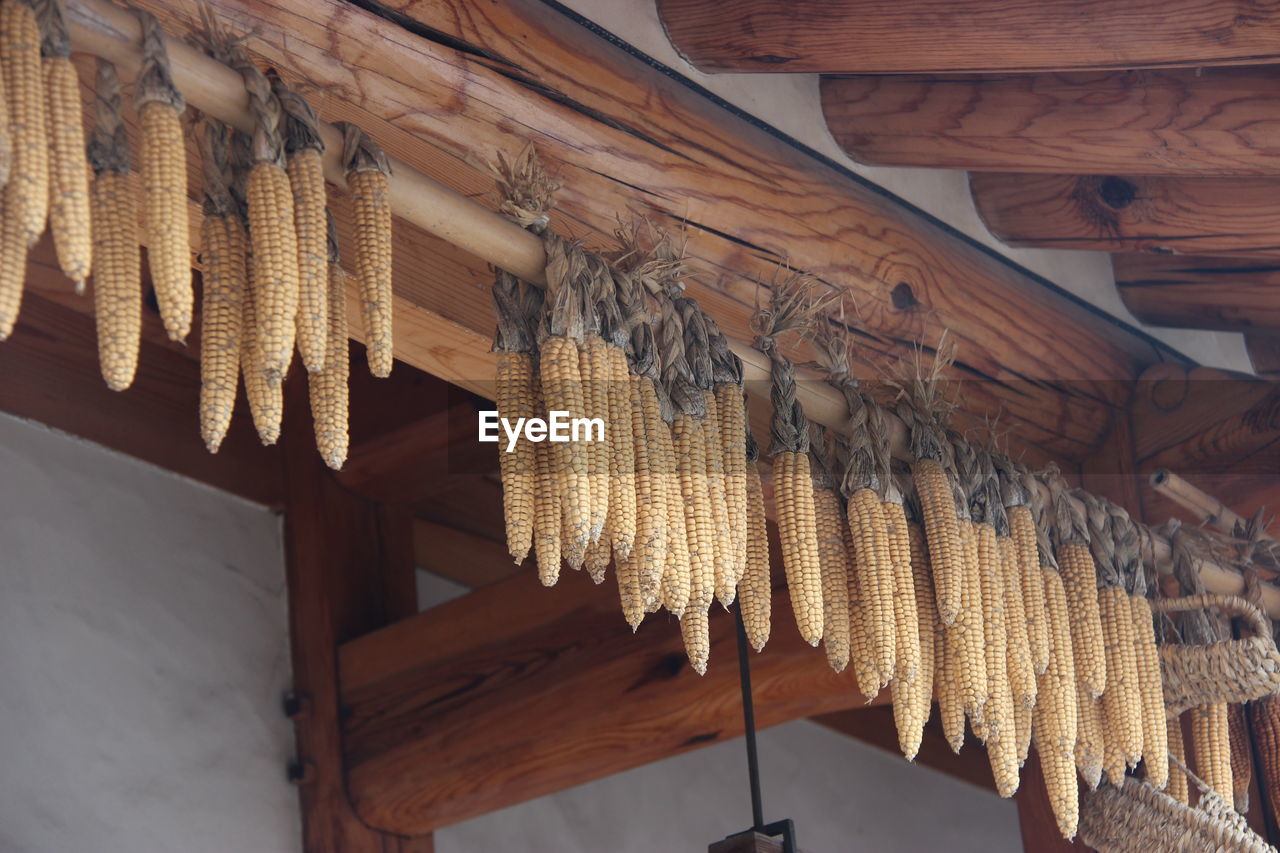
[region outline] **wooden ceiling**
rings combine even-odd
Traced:
[[[851,158],[869,165],[969,169],[973,200],[990,231],[1010,246],[1112,252],[1120,296],[1137,319],[1152,325],[1244,332],[1257,372],[1275,377],[1280,321],[1276,258],[1280,253],[1280,80],[1280,15],[1269,6],[1222,0],[1064,0],[1044,5],[1003,0],[802,0],[784,5],[755,0],[659,0],[659,13],[676,48],[701,71],[820,72],[821,101],[829,129]]]

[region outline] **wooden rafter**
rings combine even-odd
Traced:
[[[822,106],[832,135],[854,159],[870,164],[1065,174],[1251,176],[1280,174],[1280,150],[1267,130],[1280,120],[1273,73],[1267,68],[1210,68],[1151,71],[1018,75],[913,76],[822,78]]]
[[[1002,407],[1010,421],[1020,421],[1027,439],[1070,457],[1089,447],[1106,419],[1097,402],[1118,403],[1100,377],[1132,375],[1143,362],[1159,357],[1150,342],[1132,335],[852,180],[717,109],[695,94],[535,3],[513,2],[472,8],[462,17],[434,4],[402,4],[403,11],[425,25],[412,30],[333,0],[308,4],[287,0],[267,7],[242,0],[219,0],[213,6],[237,27],[260,33],[250,46],[268,60],[321,86],[318,106],[327,118],[351,118],[366,126],[402,160],[474,195],[488,183],[463,158],[510,145],[509,116],[520,116],[523,137],[534,139],[565,185],[557,227],[596,242],[628,208],[690,224],[694,260],[723,278],[694,284],[693,291],[734,339],[750,341],[746,320],[758,289],[741,274],[767,275],[782,256],[853,293],[869,333],[861,337],[868,360],[879,367],[901,357],[915,339],[935,340],[945,325],[962,344],[960,373],[995,380],[966,384],[966,405],[978,412]],[[486,342],[493,321],[483,288],[458,287],[459,277],[414,268],[412,289],[397,282],[400,358],[468,386],[493,370]],[[174,30],[189,22],[168,6],[145,2]],[[422,37],[428,27],[451,38],[449,48]],[[436,111],[410,108],[425,103],[446,105]],[[349,75],[351,65],[364,65],[358,78]],[[399,242],[416,239],[409,228]],[[375,57],[364,45],[379,44]]]
[[[1142,321],[1153,325],[1236,331],[1280,330],[1280,301],[1275,297],[1280,282],[1280,263],[1276,259],[1258,258],[1118,254],[1113,256],[1116,285],[1127,308]]]
[[[1251,3],[1248,15],[1235,0],[1066,0],[1030,4],[1008,0],[793,0],[784,4],[765,0],[658,0],[659,11],[669,37],[682,55],[702,71],[857,73],[957,73],[1258,64],[1280,57],[1280,44],[1274,36],[1278,13],[1269,7]]]
[[[1010,246],[1160,254],[1249,255],[1280,254],[1280,181],[1275,179],[1193,178],[1162,176],[1079,176],[1014,173],[971,173],[970,185],[975,204],[986,226],[1002,241]]]

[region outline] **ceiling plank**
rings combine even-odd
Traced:
[[[1260,176],[1280,174],[1280,152],[1271,130],[1280,120],[1280,102],[1275,97],[1274,75],[1268,68],[1209,68],[1151,71],[1022,75],[911,76],[822,78],[822,106],[832,135],[854,159],[868,164],[1017,172],[1118,175]],[[1055,4],[1036,4],[1027,8],[1044,8]]]
[[[1249,3],[1247,15],[1238,0],[1056,0],[1050,3],[1026,3],[1014,0],[806,0],[658,0],[658,10],[667,33],[677,51],[701,71],[844,73],[971,73],[983,71],[1031,71],[1257,64],[1280,58],[1280,44],[1274,36],[1280,13],[1267,4]]]
[[[617,591],[612,581],[596,588],[582,572],[564,572],[555,590],[542,589],[534,572],[525,572],[343,645],[340,660],[348,789],[358,814],[371,826],[409,836],[687,751],[740,736],[743,730],[733,617],[716,607],[711,615],[712,665],[701,678],[687,664],[677,623],[664,615],[649,618],[634,635],[618,613]],[[756,718],[760,727],[863,705],[850,673],[834,674],[821,655],[802,641],[792,620],[786,590],[778,588],[773,596],[774,630],[768,647],[751,659]]]
[[[1280,260],[1261,258],[1177,256],[1117,254],[1112,257],[1116,286],[1125,305],[1137,318],[1150,325],[1233,331],[1280,330],[1280,300],[1276,297],[1280,284]]]
[[[557,225],[599,246],[625,211],[645,211],[667,225],[689,224],[691,259],[711,272],[690,290],[740,343],[752,340],[747,321],[759,287],[742,275],[770,276],[780,257],[848,291],[858,301],[868,376],[909,355],[914,340],[936,341],[944,326],[960,344],[958,376],[989,380],[965,383],[965,406],[980,413],[1002,408],[1009,422],[1024,421],[1029,439],[1072,457],[1092,443],[1107,421],[1093,398],[1120,403],[1102,377],[1132,376],[1141,364],[1162,357],[1156,347],[871,189],[713,106],[704,98],[537,3],[516,0],[460,10],[454,4],[399,2],[391,7],[411,17],[414,31],[336,0],[258,4],[243,0],[217,0],[214,5],[235,27],[258,32],[250,48],[320,87],[319,109],[327,118],[355,118],[400,158],[465,193],[480,194],[488,184],[466,157],[513,147],[512,130],[535,143],[562,184]],[[413,302],[457,327],[443,346],[427,332],[398,331],[401,358],[467,385],[492,374],[492,359],[484,351],[493,321],[485,289],[439,274],[409,293],[397,280],[398,311],[426,322],[427,314],[399,309]],[[181,10],[150,0],[143,4],[179,30]]]
[[[1163,176],[1083,176],[1016,173],[970,173],[970,189],[982,221],[1006,245],[1021,247],[1163,254],[1252,255],[1280,254],[1280,179],[1194,178]]]

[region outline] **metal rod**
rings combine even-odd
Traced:
[[[765,827],[759,769],[749,658],[749,648],[740,606],[734,608],[738,650],[741,692],[743,705],[744,727],[753,820],[752,831],[760,831]]]

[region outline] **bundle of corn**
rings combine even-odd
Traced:
[[[675,303],[666,293],[662,300],[659,339],[664,387],[672,409],[671,430],[676,458],[679,487],[687,533],[688,553],[689,596],[681,618],[681,628],[691,665],[701,674],[705,672],[709,647],[708,609],[715,595],[716,545],[717,532],[708,474],[705,396],[695,380],[694,372],[686,356],[685,326]]]
[[[354,225],[355,262],[365,328],[365,343],[370,373],[379,378],[389,377],[393,363],[392,219],[389,197],[390,164],[384,152],[367,134],[353,124],[343,122],[336,125],[342,130],[344,138],[342,157],[347,185],[352,197]]]
[[[807,333],[815,310],[808,280],[797,274],[791,274],[774,283],[769,304],[758,307],[752,321],[757,347],[769,357],[771,368],[770,396],[773,407],[770,451],[773,457],[774,500],[785,573],[797,626],[804,640],[815,647],[823,638],[823,612],[821,562],[818,549],[817,524],[808,454],[809,442],[808,421],[796,396],[796,378],[793,364],[780,350],[777,337],[786,332]],[[882,523],[876,530],[883,546],[885,533]]]
[[[1045,668],[1038,674],[1036,706],[1033,710],[1032,729],[1044,781],[1060,832],[1068,839],[1075,835],[1078,819],[1078,785],[1076,779],[1076,748],[1079,719],[1078,691],[1071,637],[1070,616],[1065,588],[1057,567],[1046,528],[1044,495],[1035,478],[1022,470],[1017,477],[1028,502],[1023,506],[1032,522],[1036,567],[1044,597],[1044,609],[1048,657]],[[1097,762],[1099,776],[1101,772],[1100,752]]]
[[[542,415],[539,404],[540,389],[536,368],[536,320],[542,309],[542,291],[498,268],[492,288],[497,323],[492,350],[498,354],[494,397],[499,417],[513,423]],[[558,575],[560,559],[560,518],[558,498],[547,482],[539,507],[540,472],[538,459],[540,443],[531,442],[522,432],[509,449],[500,443],[498,451],[508,552],[517,564],[523,562],[530,550],[535,548],[541,579],[553,582]],[[537,235],[545,231],[557,187],[545,174],[530,145],[514,160],[501,153],[486,166],[494,178],[503,214]],[[546,517],[538,524],[539,508]]]
[[[326,232],[328,262],[326,319],[328,324],[324,368],[308,374],[309,399],[317,447],[322,457],[330,468],[337,470],[345,463],[349,445],[349,364],[346,310],[347,275],[341,266],[337,238],[332,215],[327,213]]]
[[[187,206],[187,176],[181,115],[185,107],[184,99],[174,86],[163,33],[153,15],[139,11],[142,28],[143,64],[135,85],[135,105],[140,125],[139,163],[143,197],[142,211],[150,274],[162,320],[170,339],[184,341],[190,329],[193,307],[192,271]]]
[[[749,526],[748,511],[748,485],[746,439],[748,432],[741,360],[730,349],[726,338],[710,315],[704,313],[703,317],[711,349],[713,393],[720,434],[726,513],[729,526],[727,576],[731,585],[725,590],[717,589],[717,597],[726,607],[734,599],[747,570]]]
[[[746,427],[744,412],[746,503],[746,520],[747,524],[746,559],[743,576],[738,588],[738,603],[748,641],[757,652],[762,651],[768,640],[771,628],[771,572],[763,491],[758,466],[758,447],[750,429]]]
[[[655,234],[646,222],[640,222],[616,233],[623,250],[615,261],[615,290],[623,324],[630,329],[629,349],[631,420],[635,460],[637,513],[636,538],[629,562],[636,566],[640,599],[645,612],[658,602],[680,618],[688,605],[690,593],[689,531],[686,522],[674,444],[667,417],[670,412],[660,380],[656,335],[646,304],[647,294],[664,292],[670,282],[678,279],[683,264],[667,247],[666,236]]]
[[[284,83],[276,72],[268,71],[272,89],[282,109],[285,167],[293,197],[294,222],[297,239],[299,298],[295,317],[297,347],[306,371],[314,373],[324,369],[326,362],[326,346],[332,330],[329,318],[330,255],[328,247],[325,182],[321,157],[326,147],[319,133],[318,120],[312,108],[298,92]],[[345,359],[347,346],[344,339],[341,356]]]
[[[1144,555],[1143,541],[1137,526],[1124,510],[1114,505],[1109,505],[1116,544],[1116,556],[1118,568],[1131,592],[1128,603],[1133,624],[1136,672],[1141,705],[1142,756],[1146,779],[1158,789],[1163,789],[1169,780],[1169,738],[1164,700],[1160,659],[1156,645],[1152,609],[1147,595],[1155,588],[1151,565]]]
[[[201,436],[210,452],[216,453],[231,423],[239,379],[244,296],[247,282],[246,240],[238,208],[231,194],[230,131],[223,123],[206,117],[200,139],[205,195],[203,206],[201,266],[202,280],[200,427]]]
[[[994,471],[984,450],[968,445],[958,437],[952,439],[959,481],[968,493],[971,522],[978,549],[977,569],[981,603],[983,648],[986,677],[986,686],[980,716],[971,716],[974,732],[984,741],[998,792],[1003,797],[1013,796],[1019,784],[1018,737],[1010,673],[1007,595],[1003,562],[999,550],[997,525],[1003,523],[1003,509],[995,482]]]
[[[75,283],[77,293],[81,293],[91,269],[92,249],[90,200],[89,195],[90,174],[87,160],[78,75],[70,59],[70,38],[59,0],[38,0],[37,8],[42,32],[41,50],[44,88],[48,101],[46,113],[49,150],[49,219],[56,253],[61,270]]]
[[[1272,695],[1248,703],[1248,717],[1251,730],[1256,740],[1259,775],[1258,783],[1266,805],[1272,814],[1280,813],[1280,750],[1280,695]]]
[[[1112,785],[1120,785],[1127,767],[1134,767],[1141,758],[1143,746],[1142,705],[1137,668],[1133,618],[1126,586],[1126,567],[1121,565],[1111,514],[1103,500],[1078,490],[1075,495],[1085,508],[1089,535],[1089,546],[1099,583],[1097,593],[1104,641],[1107,679],[1102,699],[1104,726],[1104,771]]]
[[[136,373],[140,343],[142,295],[137,203],[130,176],[130,160],[121,110],[121,89],[115,66],[101,58],[97,63],[94,106],[95,126],[90,138],[88,154],[95,173],[91,191],[95,265],[93,271],[95,313],[100,369],[108,387],[117,391],[130,387]]]
[[[833,320],[816,324],[816,352],[827,382],[844,396],[847,413],[845,428],[837,437],[840,494],[847,500],[842,527],[849,563],[847,599],[849,612],[850,650],[858,690],[869,703],[892,678],[897,636],[894,623],[893,584],[881,586],[880,580],[892,579],[893,561],[889,550],[887,522],[878,528],[873,522],[885,519],[878,492],[883,488],[878,454],[871,433],[873,425],[882,422],[874,403],[864,394],[850,371],[850,338]],[[875,550],[876,535],[883,535],[884,550]],[[869,493],[855,505],[853,496],[863,489]],[[868,523],[865,528],[858,524],[860,511],[866,514]],[[882,670],[878,651],[889,657]]]
[[[0,0],[0,69],[6,105],[7,127],[6,140],[11,139],[8,175],[3,192],[3,205],[0,211],[0,340],[8,339],[20,310],[28,250],[44,230],[49,194],[49,174],[46,106],[40,55],[41,37],[31,0]]]
[[[846,551],[846,539],[842,525],[843,508],[834,484],[832,453],[825,428],[811,423],[810,428],[810,466],[813,483],[813,497],[816,515],[819,556],[822,579],[823,643],[827,661],[834,671],[842,672],[848,664],[850,656],[850,611],[849,604],[850,556]]]

